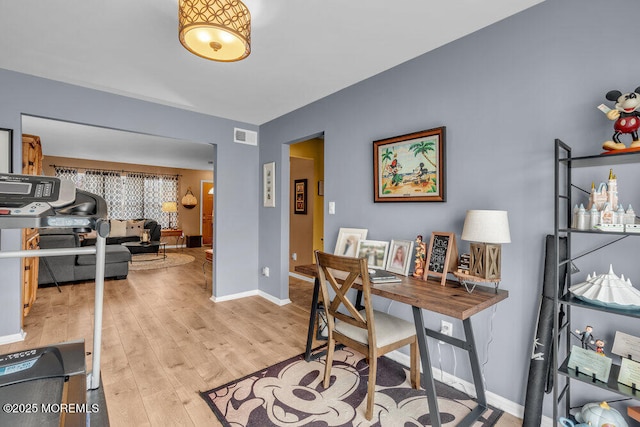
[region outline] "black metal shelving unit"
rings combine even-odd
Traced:
[[[640,163],[640,152],[606,154],[578,157],[573,157],[571,147],[560,140],[555,139],[555,200],[554,207],[555,213],[554,226],[556,265],[554,277],[557,289],[560,290],[561,267],[571,264],[575,259],[626,238],[640,235],[640,233],[610,232],[571,229],[572,209],[572,191],[578,188],[572,184],[572,169],[575,168]],[[640,311],[607,307],[588,303],[574,297],[565,291],[556,292],[554,298],[555,313],[554,320],[554,331],[557,331],[558,339],[553,339],[553,359],[552,363],[554,384],[553,391],[554,407],[553,416],[556,423],[560,416],[568,416],[571,405],[570,387],[572,381],[577,381],[630,398],[640,400],[640,390],[617,383],[620,366],[613,363],[608,382],[602,382],[568,367],[568,359],[571,346],[571,308],[599,311],[629,318],[640,319]],[[571,235],[574,233],[617,236],[612,241],[583,254],[572,255]],[[559,259],[560,238],[567,238],[567,259]],[[571,286],[571,269],[567,268],[566,289]],[[565,314],[562,325],[559,314],[562,310]],[[564,384],[559,384],[560,375],[565,379]],[[559,412],[564,399],[564,411]]]

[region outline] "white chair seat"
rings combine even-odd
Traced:
[[[383,347],[389,344],[403,340],[416,334],[415,325],[412,323],[380,311],[374,311],[374,318],[376,337],[376,342],[378,347]],[[335,331],[362,344],[368,345],[368,333],[367,329],[359,328],[345,322],[336,319],[335,326]],[[366,320],[366,313],[364,309],[359,312]]]

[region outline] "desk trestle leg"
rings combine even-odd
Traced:
[[[427,337],[422,316],[422,310],[418,307],[414,306],[412,307],[416,329],[418,343],[421,362],[423,371],[421,385],[426,391],[430,414],[431,425],[435,427],[440,427],[441,423],[436,395],[435,386],[427,343]]]

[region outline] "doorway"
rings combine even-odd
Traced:
[[[319,137],[289,145],[290,168],[289,203],[290,208],[289,217],[289,271],[294,272],[295,266],[314,263],[314,250],[324,250],[323,236],[324,232],[324,141],[323,137]],[[304,182],[304,209],[299,209],[300,186],[300,182]]]
[[[214,213],[214,185],[212,181],[201,181],[201,195],[200,199],[202,200],[201,211],[201,228],[202,242],[203,246],[213,246],[213,235]]]

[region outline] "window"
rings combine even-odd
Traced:
[[[171,214],[162,212],[161,207],[163,202],[176,201],[178,197],[178,175],[163,175],[134,172],[88,169],[82,172],[75,168],[54,166],[57,177],[72,180],[77,188],[103,197],[106,201],[108,212],[108,217],[114,219],[135,219],[148,218],[156,220],[163,228],[168,228]],[[171,218],[173,224],[177,223],[177,213],[175,218]]]

